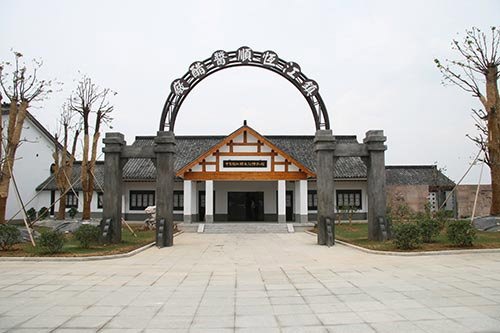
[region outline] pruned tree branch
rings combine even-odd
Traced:
[[[108,88],[101,88],[93,83],[90,77],[84,75],[78,84],[77,88],[70,98],[69,105],[70,109],[75,112],[81,117],[82,123],[83,139],[82,174],[82,187],[84,194],[84,203],[82,219],[90,219],[90,207],[94,188],[93,175],[97,156],[97,152],[101,128],[102,124],[109,124],[112,119],[110,116],[114,108],[109,101],[110,95],[116,95],[116,93]],[[90,122],[91,117],[95,117],[93,126],[92,143],[90,143],[90,131],[91,127]]]

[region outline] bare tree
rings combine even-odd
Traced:
[[[461,41],[453,40],[453,49],[457,51],[461,60],[446,60],[445,66],[436,58],[435,62],[444,79],[443,83],[456,85],[480,100],[484,110],[474,111],[473,112],[479,132],[477,136],[470,138],[484,150],[485,156],[484,160],[490,168],[492,184],[492,202],[490,215],[500,216],[500,101],[498,87],[500,56],[499,50],[500,38],[500,31],[495,27],[491,27],[489,36],[474,26],[471,30],[466,30],[465,38]],[[480,86],[484,87],[484,93]]]
[[[117,95],[108,88],[101,88],[93,83],[91,79],[87,76],[83,76],[70,99],[70,109],[76,112],[81,116],[81,120],[83,127],[83,151],[82,149],[81,179],[83,194],[83,205],[82,220],[90,219],[91,215],[91,204],[94,187],[94,172],[97,155],[97,151],[100,134],[101,126],[108,123],[113,119],[109,116],[113,110],[113,107],[108,100],[110,95]],[[92,137],[92,143],[90,146],[90,134],[92,117],[94,121]]]
[[[2,95],[6,96],[9,101],[9,111],[6,134],[2,124],[0,124],[0,201],[0,223],[5,223],[6,205],[9,192],[10,181],[12,177],[12,172],[14,165],[16,152],[21,140],[21,135],[27,112],[32,103],[46,98],[48,94],[52,92],[51,87],[53,81],[40,80],[37,75],[42,63],[33,59],[34,67],[32,71],[28,70],[25,64],[21,62],[22,54],[18,52],[14,52],[15,59],[14,63],[4,62],[0,63],[0,84],[2,91],[0,94],[0,103],[2,99]],[[3,73],[6,68],[12,68],[11,73]]]
[[[78,139],[80,132],[80,124],[74,124],[73,118],[74,114],[67,104],[63,104],[59,121],[60,131],[61,133],[57,133],[55,137],[53,157],[54,161],[54,175],[58,189],[60,193],[59,207],[57,215],[57,219],[61,220],[65,219],[66,207],[66,197],[67,193],[71,188],[71,182]],[[68,152],[70,139],[72,141],[71,146],[71,152]],[[59,141],[59,139],[62,134],[62,147]]]

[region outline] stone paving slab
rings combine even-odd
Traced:
[[[80,262],[2,262],[0,269],[0,332],[380,332],[500,332],[500,253],[407,257],[379,256],[340,246],[330,248],[317,246],[314,237],[304,233],[262,234],[208,234],[186,233],[176,237],[174,248],[151,248],[133,257],[104,261]]]

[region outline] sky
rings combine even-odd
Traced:
[[[208,58],[216,50],[232,51],[246,45],[257,51],[273,50],[284,60],[298,63],[306,75],[317,82],[328,111],[334,135],[356,135],[361,142],[367,130],[382,129],[387,137],[386,163],[390,165],[421,164],[437,164],[452,179],[458,182],[479,150],[465,135],[476,133],[470,110],[480,108],[480,101],[455,86],[442,86],[440,74],[432,60],[456,58],[451,46],[452,38],[460,38],[466,29],[476,26],[484,30],[500,23],[500,1],[313,1],[236,0],[184,1],[48,1],[0,0],[0,61],[13,61],[12,49],[23,53],[27,61],[33,58],[44,60],[39,76],[63,83],[62,88],[31,110],[35,117],[52,132],[56,131],[61,105],[68,99],[82,73],[89,75],[95,83],[118,92],[111,100],[114,107],[112,127],[104,130],[124,133],[128,143],[132,143],[136,135],[154,135],[158,129],[161,112],[173,80],[183,76],[192,62]],[[220,71],[206,78],[189,94],[179,112],[175,129],[177,135],[229,134],[247,120],[249,125],[262,134],[314,135],[315,127],[311,112],[303,96],[288,81],[276,74],[259,68],[238,67]],[[480,166],[475,165],[463,183],[478,183]],[[481,183],[490,183],[489,172],[484,172]]]

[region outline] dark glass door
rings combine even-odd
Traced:
[[[228,221],[264,221],[264,192],[228,192]]]
[[[285,197],[286,203],[286,221],[293,221],[294,219],[294,215],[293,210],[294,212],[293,199],[293,191],[286,191],[286,199]]]
[[[285,215],[286,221],[292,221],[294,220],[294,216],[293,191],[286,191],[285,202],[286,209],[285,211]],[[276,191],[276,211],[278,214],[278,191]]]
[[[199,191],[198,206],[198,217],[200,222],[206,221],[205,220],[205,191]]]

